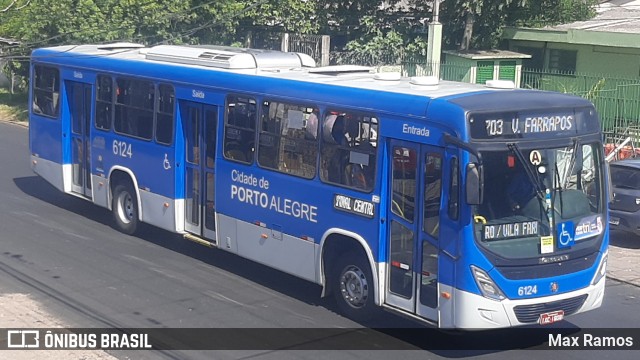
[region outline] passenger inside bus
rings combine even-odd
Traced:
[[[229,104],[228,109],[227,121],[229,125],[234,125],[231,127],[227,127],[225,137],[226,137],[224,153],[226,157],[232,159],[244,162],[251,162],[253,158],[253,154],[255,149],[253,136],[255,125],[255,105],[238,101],[237,103]]]
[[[511,175],[510,181],[506,189],[506,192],[508,204],[511,211],[516,212],[525,207],[531,199],[535,197],[536,193],[535,187],[529,178],[523,166],[519,161],[515,161]]]
[[[375,173],[375,158],[377,135],[375,128],[377,124],[375,118],[364,117],[356,114],[334,112],[325,116],[322,128],[323,139],[322,154],[322,175],[323,179],[333,183],[341,184],[363,190],[372,190]]]

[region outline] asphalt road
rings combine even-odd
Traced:
[[[60,193],[30,171],[26,128],[0,122],[0,293],[29,293],[53,314],[74,327],[127,328],[171,327],[176,328],[321,328],[328,327],[351,328],[364,326],[337,315],[333,301],[319,298],[320,287],[222,251],[212,250],[184,240],[180,236],[147,226],[141,235],[135,237],[124,235],[111,228],[111,216],[108,211],[77,198]],[[495,359],[544,359],[558,356],[558,352],[541,350],[475,351],[438,351],[416,350],[397,352],[366,350],[340,351],[224,351],[206,352],[184,351],[117,351],[109,353],[120,358],[148,359],[163,358],[183,358],[340,359],[380,359],[398,356],[409,359],[435,359],[471,356]],[[639,327],[640,320],[640,288],[609,280],[604,305],[600,310],[576,316],[562,323],[562,327],[592,328]],[[622,351],[562,351],[561,356],[566,359],[637,358],[637,353]],[[385,313],[377,321],[366,325],[376,327],[415,327],[416,323]]]

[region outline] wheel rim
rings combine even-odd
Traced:
[[[340,278],[340,287],[343,299],[349,305],[354,308],[360,308],[365,305],[368,297],[368,283],[365,275],[362,270],[355,266],[348,266],[342,274]]]
[[[134,219],[134,205],[131,197],[129,193],[124,192],[119,195],[117,203],[118,207],[117,209],[118,215],[120,219],[123,223],[128,224]]]

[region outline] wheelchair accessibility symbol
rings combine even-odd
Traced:
[[[557,227],[557,240],[558,248],[565,248],[573,246],[575,243],[575,226],[573,222],[569,221],[569,222],[560,223]]]
[[[171,164],[168,159],[168,154],[165,153],[163,165],[164,169],[167,170],[171,169]]]

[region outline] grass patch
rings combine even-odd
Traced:
[[[28,122],[28,93],[20,93],[12,94],[6,89],[0,89],[0,120],[6,121],[23,122]]]

